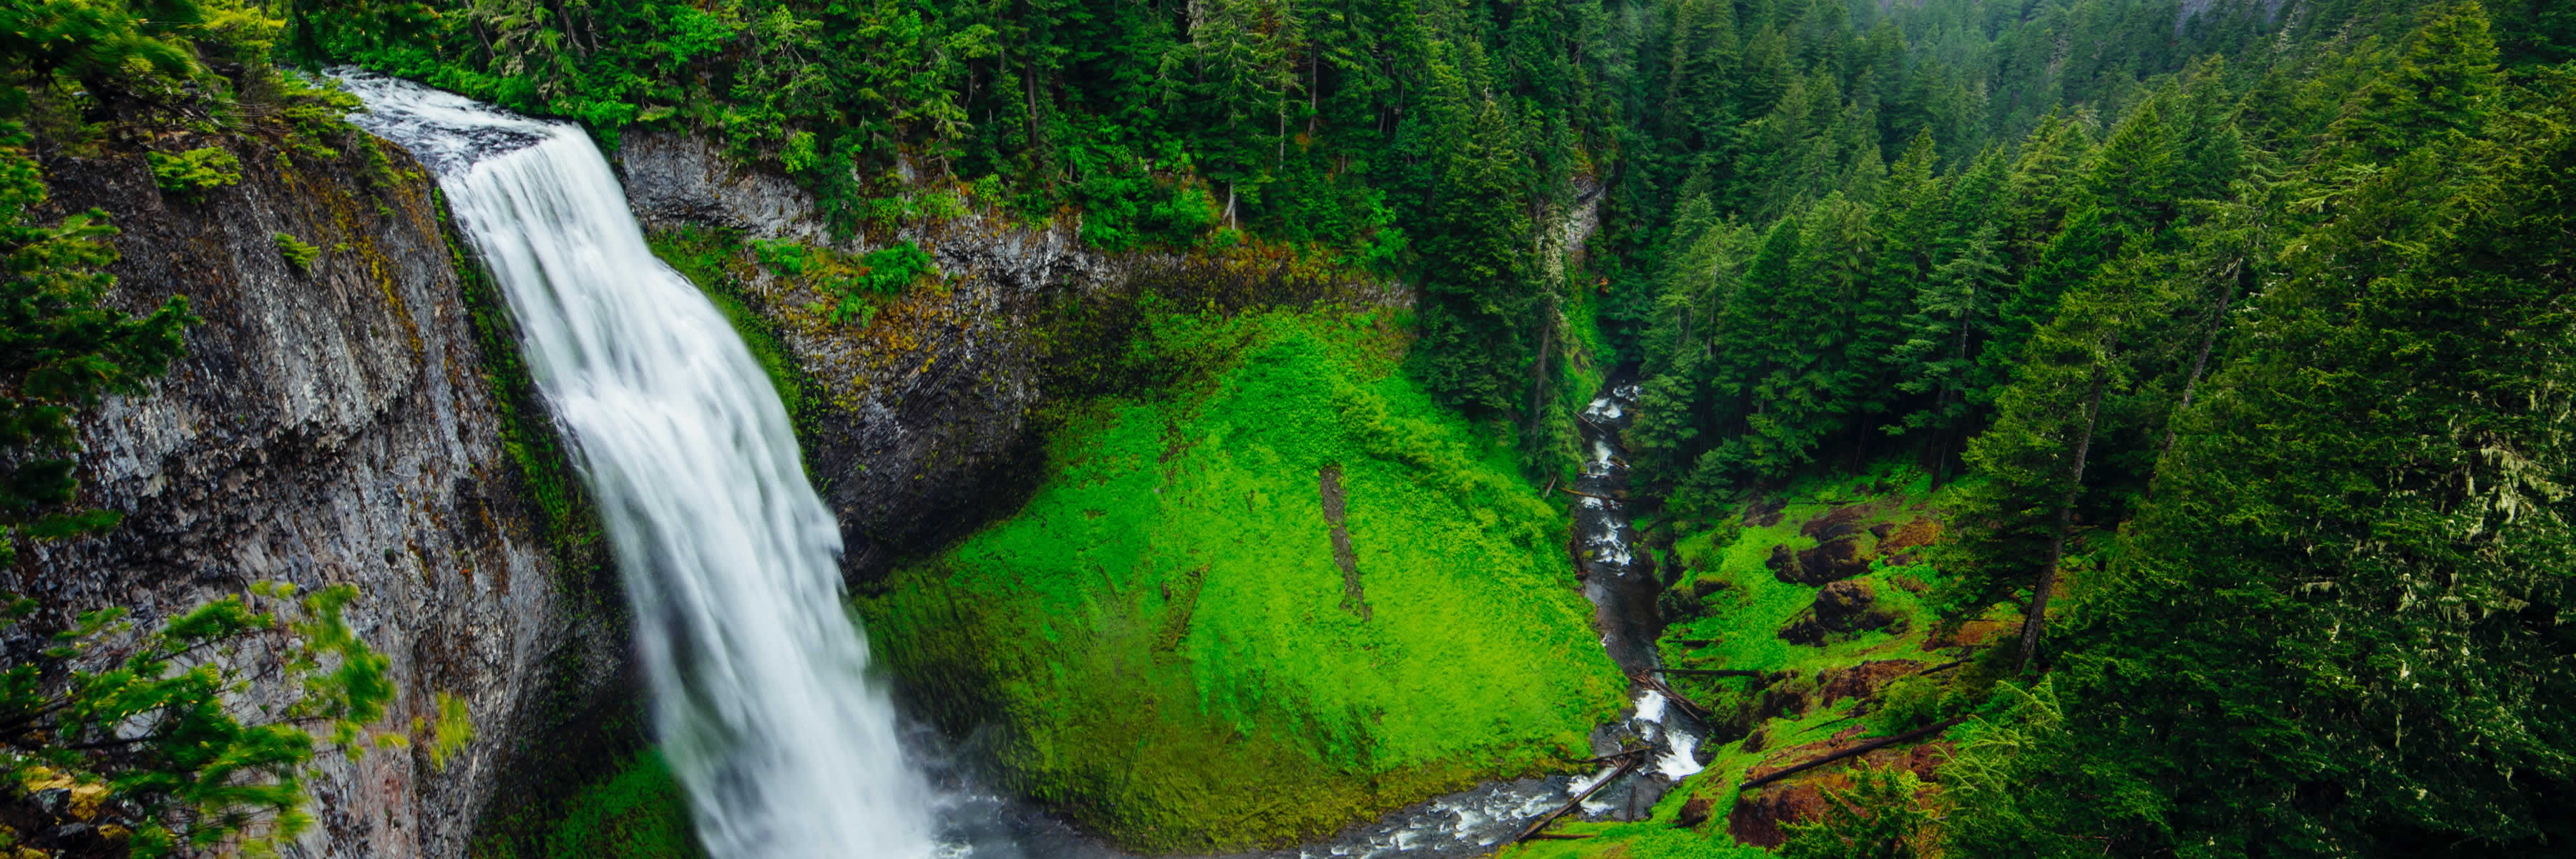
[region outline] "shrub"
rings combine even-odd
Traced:
[[[867,270],[861,277],[861,284],[867,291],[883,295],[899,294],[906,287],[925,274],[936,275],[936,262],[928,253],[908,240],[867,254],[862,260]]]
[[[158,185],[163,191],[178,195],[193,202],[202,201],[206,192],[238,183],[242,179],[240,161],[227,150],[217,147],[207,147],[171,155],[155,152],[145,154]]]
[[[778,240],[754,240],[749,243],[757,260],[763,265],[783,275],[796,276],[804,273],[814,264],[816,252],[795,241],[782,239]]]
[[[273,235],[273,241],[283,257],[300,272],[309,273],[312,265],[319,256],[320,250],[317,246],[305,242],[288,233],[280,232]]]
[[[861,259],[864,270],[857,276],[840,281],[841,299],[828,316],[833,324],[852,322],[863,327],[871,322],[878,310],[864,299],[869,295],[891,296],[899,294],[924,275],[937,276],[936,261],[925,251],[907,240],[869,253]]]

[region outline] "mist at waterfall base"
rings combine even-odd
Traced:
[[[688,281],[653,257],[606,160],[580,128],[515,115],[409,82],[344,72],[338,76],[368,107],[353,122],[410,150],[435,173],[459,226],[494,277],[516,321],[528,368],[575,452],[625,578],[659,741],[689,800],[701,840],[716,859],[1003,857],[1021,854],[1013,836],[992,831],[1011,805],[986,793],[938,790],[907,756],[903,728],[885,690],[864,676],[870,653],[846,609],[837,558],[842,546],[835,520],[808,484],[788,417],[763,371],[719,311]]]

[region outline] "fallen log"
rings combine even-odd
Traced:
[[[1632,773],[1642,765],[1644,758],[1632,758],[1612,773],[1575,796],[1564,805],[1540,818],[1512,839],[1512,843],[1519,843],[1538,837],[1541,830],[1565,814],[1579,807],[1582,802],[1611,783]]]
[[[1619,500],[1611,497],[1582,492],[1569,488],[1561,487],[1557,487],[1556,491],[1571,495],[1582,497],[1614,502]]]
[[[1965,721],[1965,717],[1959,717],[1896,735],[1866,741],[1854,746],[1742,783],[1738,789],[1749,790],[1836,761],[1862,754],[1892,745],[1917,739],[1938,733]]]
[[[1851,720],[1863,714],[1859,712],[1824,722],[1807,728],[1799,732],[1797,736],[1803,736],[1817,730]]]
[[[1709,719],[1711,711],[1672,689],[1660,680],[1655,678],[1650,674],[1631,675],[1632,681],[1646,688],[1661,694],[1668,700],[1681,706],[1695,718],[1705,721]]]

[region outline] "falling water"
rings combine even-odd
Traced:
[[[787,415],[765,375],[723,317],[692,285],[652,256],[606,161],[578,127],[524,118],[411,83],[344,74],[369,111],[354,122],[410,150],[435,171],[457,220],[496,278],[518,323],[530,371],[571,439],[625,575],[660,738],[691,799],[700,835],[718,859],[829,857],[906,859],[934,852],[929,787],[904,762],[891,702],[862,678],[869,657],[863,638],[843,610],[836,523],[806,481]]]

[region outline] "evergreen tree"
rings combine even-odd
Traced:
[[[2020,849],[2042,839],[2120,854],[2396,855],[2464,851],[2505,854],[2564,844],[2557,811],[2575,780],[2575,644],[2554,619],[2569,611],[2570,481],[2576,474],[2561,416],[2567,413],[2571,303],[2568,188],[2576,176],[2576,80],[2554,71],[2513,110],[2496,111],[2481,134],[2415,148],[2363,181],[2328,191],[2330,218],[2288,242],[2281,283],[2265,292],[2261,319],[2242,328],[2236,359],[2190,412],[2124,552],[2086,601],[2061,652],[2064,730],[2017,756],[2027,793],[1984,796],[1953,815],[1954,851]]]
[[[2465,1],[2426,5],[2417,27],[2398,51],[2395,65],[2355,97],[2330,131],[2336,139],[2359,150],[2358,157],[2382,163],[2403,155],[2432,138],[2470,131],[2480,125],[2500,84],[2496,66],[2498,54],[2482,5]]]
[[[1441,136],[1447,146],[1421,247],[1425,258],[1422,333],[1411,360],[1416,373],[1443,401],[1475,411],[1508,413],[1514,409],[1530,359],[1530,338],[1537,291],[1526,254],[1531,232],[1520,192],[1523,169],[1513,130],[1494,101],[1468,96],[1458,83],[1450,87],[1452,134]]]
[[[1979,373],[1978,357],[1999,324],[1995,314],[2005,275],[1996,227],[1988,224],[1974,233],[1924,281],[1914,301],[1915,312],[1908,320],[1908,337],[1891,354],[1909,370],[1909,378],[1899,384],[1905,392],[1932,397],[1927,407],[1908,415],[1900,431],[1928,430],[1935,484],[1946,480],[1951,459],[1973,418],[1967,394],[1989,383]]]
[[[1953,511],[1951,536],[1935,554],[1947,577],[1936,600],[1951,617],[1970,617],[1999,602],[2019,602],[2025,611],[2020,662],[2030,664],[2047,621],[2047,607],[2075,531],[2077,511],[2102,425],[2105,398],[2137,381],[2137,370],[2129,356],[2130,339],[2169,309],[2164,258],[2132,257],[2066,297],[2065,307],[2032,338],[2011,384],[1997,397],[1995,423],[1967,445],[1966,461],[1988,479],[1966,490]]]

